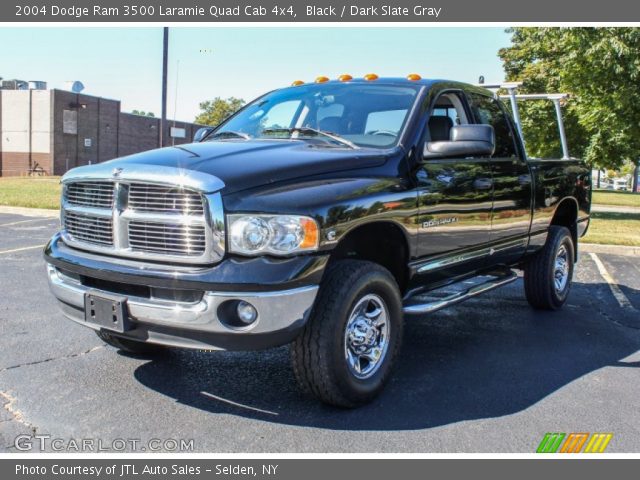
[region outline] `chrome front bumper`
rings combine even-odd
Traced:
[[[176,302],[132,296],[127,297],[128,314],[135,328],[119,335],[136,340],[179,347],[234,350],[262,348],[288,343],[305,323],[317,295],[318,285],[273,292],[205,292],[201,300],[196,302]],[[70,319],[95,330],[100,330],[102,326],[86,322],[84,313],[86,292],[99,293],[99,290],[82,285],[79,281],[64,274],[51,264],[47,264],[48,277],[50,289],[59,302],[63,313]],[[241,300],[251,303],[258,312],[258,319],[248,327],[237,328],[228,326],[220,321],[217,314],[218,307],[227,300]]]

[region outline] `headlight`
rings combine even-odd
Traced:
[[[292,215],[256,215],[235,214],[227,216],[230,252],[248,255],[267,254],[282,255],[318,249],[319,229],[316,221],[309,217]]]

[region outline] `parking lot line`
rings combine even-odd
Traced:
[[[51,221],[51,218],[45,217],[41,218],[34,218],[30,219],[11,222],[3,224],[0,224],[0,227],[6,227],[20,224],[24,223],[33,222],[43,221],[44,220]]]
[[[626,308],[635,309],[631,303],[626,296],[622,291],[615,280],[609,273],[602,262],[599,258],[596,253],[589,253],[595,264],[600,274],[607,283],[611,290],[613,295],[616,299],[622,308]]]
[[[256,412],[263,413],[275,416],[278,416],[279,414],[275,412],[258,408],[240,403],[227,399],[218,396],[205,391],[199,392],[204,396],[241,408],[251,410]]]
[[[5,254],[13,253],[23,251],[41,248],[45,247],[44,246],[44,244],[40,244],[42,245],[37,245],[12,249],[1,251],[0,250],[0,255]]]

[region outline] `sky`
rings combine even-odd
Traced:
[[[192,122],[199,111],[199,103],[210,98],[235,96],[249,101],[270,90],[288,85],[295,80],[311,81],[320,74],[334,78],[343,73],[359,76],[372,72],[382,76],[403,76],[416,72],[424,78],[444,78],[475,83],[482,74],[488,83],[503,81],[503,70],[496,52],[509,44],[510,37],[503,28],[479,27],[444,28],[440,27],[220,27],[198,28],[170,28],[169,52],[168,118]],[[29,28],[0,28],[0,76],[5,79],[38,80],[46,81],[49,88],[64,88],[66,81],[79,80],[85,85],[84,93],[122,101],[122,111],[143,110],[161,114],[162,27]]]

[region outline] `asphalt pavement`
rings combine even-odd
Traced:
[[[520,281],[451,308],[407,322],[403,348],[395,375],[382,396],[370,405],[349,411],[328,407],[300,394],[295,387],[286,347],[258,352],[212,352],[177,350],[157,358],[129,356],[104,345],[92,331],[63,318],[48,290],[41,250],[44,243],[57,228],[57,219],[0,213],[0,443],[0,451],[17,452],[15,437],[35,434],[49,450],[72,452],[92,449],[149,451],[152,447],[175,451],[175,444],[200,452],[534,452],[546,432],[613,432],[607,452],[640,452],[640,258],[603,253],[581,255],[568,303],[561,312],[536,312],[528,307]],[[30,451],[40,451],[38,439]]]

